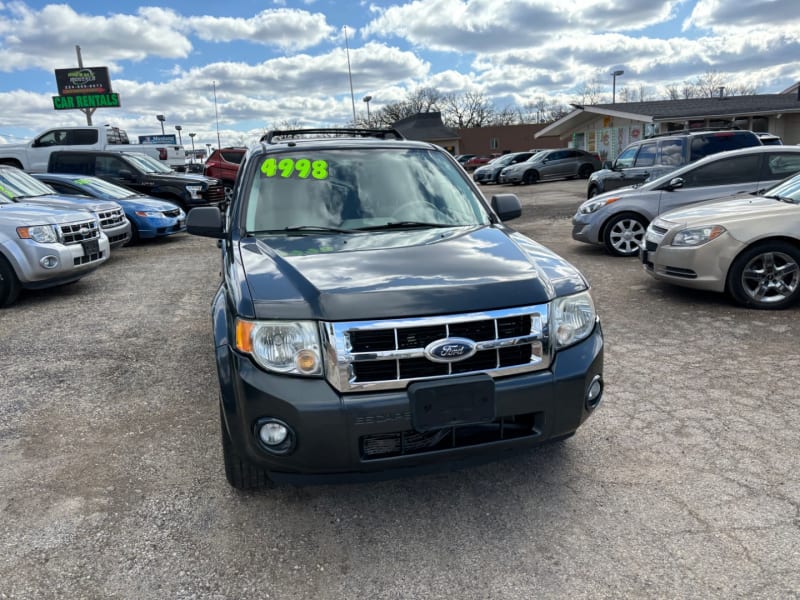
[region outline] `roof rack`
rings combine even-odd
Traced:
[[[644,137],[648,139],[676,135],[687,135],[695,133],[699,133],[717,131],[722,131],[741,130],[740,126],[732,126],[710,127],[705,127],[690,129],[683,129],[657,133]]]
[[[276,143],[274,138],[291,138],[308,135],[314,135],[320,137],[336,137],[343,136],[366,137],[373,137],[384,139],[390,136],[398,140],[402,140],[406,139],[399,131],[393,128],[381,129],[345,128],[313,128],[311,129],[270,130],[260,138],[260,142],[265,142],[269,144]]]

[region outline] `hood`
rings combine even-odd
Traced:
[[[15,221],[18,226],[28,226],[50,224],[60,224],[84,221],[95,218],[88,215],[85,210],[66,209],[56,208],[48,205],[23,201],[16,203],[0,203],[0,220],[6,223]]]
[[[23,201],[35,204],[41,204],[57,208],[77,210],[86,210],[96,212],[115,210],[121,207],[115,202],[93,198],[87,196],[50,194],[36,197],[26,198]]]
[[[544,247],[523,236],[503,227],[443,229],[330,236],[272,236],[243,239],[240,243],[240,254],[253,302],[253,314],[259,318],[297,318],[339,321],[460,313],[544,303],[555,297],[587,289],[588,285],[577,269]]]
[[[704,224],[724,224],[736,221],[758,218],[776,216],[783,219],[792,219],[797,220],[800,216],[800,205],[780,201],[775,199],[749,195],[744,197],[738,196],[723,200],[715,200],[672,211],[661,216],[660,220],[683,225]]]
[[[168,201],[159,199],[144,195],[139,195],[115,201],[125,208],[132,210],[163,211],[173,210],[180,207],[176,204]]]
[[[218,179],[206,176],[202,174],[173,172],[169,173],[162,173],[152,172],[147,174],[152,181],[159,182],[167,182],[182,185],[200,185],[205,184],[206,186],[217,185],[221,182]]]

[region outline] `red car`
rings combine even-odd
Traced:
[[[223,184],[226,203],[230,203],[233,193],[233,188],[239,169],[240,164],[246,152],[246,148],[240,147],[225,147],[227,148],[217,149],[211,154],[205,163],[203,171],[204,175],[222,180]]]
[[[486,164],[495,158],[499,157],[502,154],[494,153],[489,155],[478,155],[471,158],[464,163],[464,168],[469,171],[471,171],[482,165]]]

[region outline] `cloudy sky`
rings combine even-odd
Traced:
[[[462,0],[368,1],[296,0],[171,1],[162,5],[126,0],[104,1],[74,0],[69,4],[0,0],[0,103],[0,142],[20,142],[51,125],[86,124],[86,117],[79,110],[53,111],[52,96],[57,94],[54,69],[77,67],[76,46],[80,46],[84,66],[109,66],[113,89],[121,96],[122,108],[99,109],[94,116],[95,124],[111,123],[127,129],[132,136],[161,133],[155,114],[166,115],[165,129],[197,132],[196,143],[217,145],[217,120],[222,145],[253,142],[264,129],[289,120],[317,126],[346,124],[353,116],[353,97],[359,117],[366,114],[365,95],[372,95],[371,110],[399,100],[421,85],[454,92],[481,91],[500,108],[527,103],[543,96],[565,103],[576,101],[587,82],[597,81],[610,102],[612,69],[624,69],[616,88],[644,89],[660,100],[665,84],[686,82],[713,71],[729,82],[756,86],[759,93],[778,93],[800,79],[800,0]],[[353,93],[348,76],[348,46]]]

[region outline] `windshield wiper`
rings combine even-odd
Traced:
[[[797,202],[793,198],[785,196],[770,195],[766,195],[765,198],[774,199],[775,199],[782,202],[795,204]]]
[[[291,233],[342,233],[347,234],[356,232],[352,229],[348,229],[324,226],[301,225],[303,226],[292,226],[278,229],[251,231],[247,233],[251,235],[258,234]]]
[[[388,222],[384,224],[362,227],[358,228],[359,231],[371,231],[387,229],[434,228],[449,228],[458,226],[460,225],[415,221],[398,221],[396,222]]]

